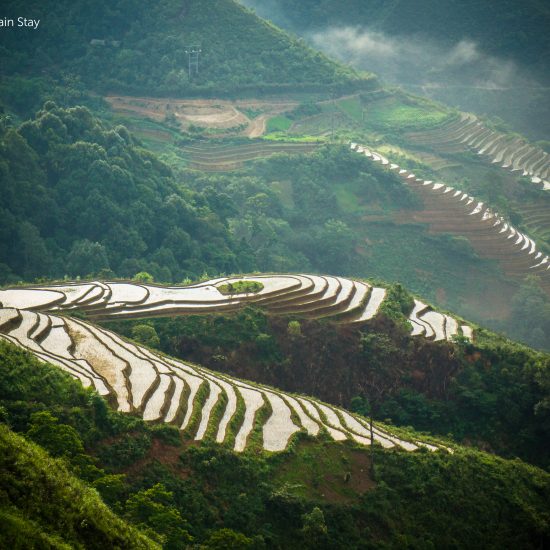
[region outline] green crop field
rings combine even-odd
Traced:
[[[382,129],[400,130],[430,128],[441,124],[449,117],[449,113],[438,109],[433,105],[429,104],[425,105],[420,104],[416,105],[408,104],[401,102],[396,98],[390,98],[371,104],[366,108],[365,119],[366,124]]]
[[[269,119],[267,123],[267,131],[271,133],[271,132],[284,131],[288,130],[292,126],[292,121],[288,117],[282,116],[276,116]]]
[[[358,97],[355,97],[346,99],[337,102],[337,106],[354,120],[357,121],[362,121],[363,117],[363,113],[364,109]]]

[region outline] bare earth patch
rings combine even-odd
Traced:
[[[192,125],[209,129],[226,130],[245,127],[239,132],[243,135],[253,138],[261,137],[266,131],[266,122],[272,116],[291,110],[297,106],[297,102],[289,100],[239,100],[233,101],[218,99],[191,99],[157,98],[122,96],[106,96],[105,99],[115,112],[130,113],[136,116],[150,119],[159,122],[176,121],[182,130],[186,130]],[[262,112],[253,119],[246,113],[251,110]]]

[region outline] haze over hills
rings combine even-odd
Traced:
[[[307,0],[298,6],[285,0],[248,0],[241,3],[255,9],[257,13],[294,32],[322,51],[355,67],[374,72],[386,81],[464,109],[500,117],[516,129],[535,139],[548,139],[549,104],[548,99],[550,48],[547,30],[550,23],[550,11],[541,1],[519,2],[512,0],[499,3],[498,10],[492,1],[445,3],[428,0],[418,2],[369,0],[365,2],[321,0]]]
[[[308,40],[291,36],[232,0],[166,0],[145,4],[130,0],[25,3],[9,0],[1,16],[41,19],[35,30],[0,27],[0,388],[0,547],[263,548],[495,547],[544,548],[550,542],[549,474],[550,355],[550,319],[550,159],[546,142],[533,143],[481,109],[479,116],[383,84],[373,74],[342,64],[327,43],[361,59],[366,50],[391,74],[456,84],[467,69],[469,82],[506,86],[510,80],[544,71],[546,6],[505,1],[497,14],[484,3],[345,2],[269,3],[291,17],[279,21]],[[542,106],[535,122],[522,119],[530,136],[544,136]],[[516,32],[519,14],[540,37]],[[188,50],[199,49],[198,64],[189,65]]]
[[[468,0],[458,3],[443,3],[432,0],[421,0],[413,5],[405,0],[365,0],[344,0],[339,3],[328,0],[305,0],[297,7],[289,0],[251,0],[247,2],[262,15],[270,14],[277,23],[291,23],[295,28],[321,29],[326,27],[329,20],[336,26],[354,21],[358,24],[368,15],[372,29],[403,37],[415,35],[451,45],[464,38],[477,42],[487,54],[511,58],[543,72],[547,69],[550,42],[544,31],[547,27],[550,11],[544,3],[535,0],[519,3],[513,0],[505,0],[499,4],[500,10],[489,0],[476,1]]]

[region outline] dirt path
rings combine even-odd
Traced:
[[[251,120],[249,125],[245,131],[244,134],[250,138],[257,138],[262,136],[266,131],[266,125],[268,118],[271,116],[267,114],[263,114]]]

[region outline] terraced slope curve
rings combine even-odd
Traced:
[[[506,274],[517,279],[523,279],[526,275],[535,274],[540,278],[542,288],[550,294],[550,257],[537,249],[534,240],[514,227],[500,215],[482,202],[462,191],[443,183],[420,179],[413,173],[390,161],[382,155],[368,148],[352,142],[351,149],[394,172],[402,179],[403,183],[411,187],[422,196],[426,209],[415,216],[415,220],[427,223],[436,231],[457,233],[468,237],[476,251],[485,257],[498,260]]]
[[[535,204],[524,204],[518,206],[518,211],[522,217],[522,221],[529,230],[538,235],[540,239],[550,243],[550,210],[546,201],[540,201]]]
[[[305,397],[292,395],[270,388],[248,383],[161,355],[127,341],[107,330],[71,317],[65,317],[24,309],[4,307],[0,309],[0,337],[26,349],[39,359],[57,366],[79,380],[84,386],[95,388],[101,395],[110,397],[121,412],[139,412],[146,421],[161,421],[173,424],[195,441],[208,440],[227,445],[239,452],[249,447],[260,447],[267,451],[275,452],[285,450],[295,433],[304,432],[314,437],[322,434],[336,441],[352,440],[362,445],[370,444],[370,427],[365,420],[346,411]],[[71,285],[70,300],[63,302],[65,294],[60,290],[29,291],[45,298],[60,307],[93,302],[96,290],[112,296],[121,292],[106,290],[99,282],[86,285]],[[397,447],[410,452],[421,447],[434,451],[445,447],[398,436],[379,426],[373,426],[373,438],[385,448]],[[29,299],[24,305],[36,306],[40,300]]]
[[[241,167],[246,162],[262,158],[266,158],[278,153],[299,154],[308,153],[313,151],[320,145],[317,143],[284,143],[255,142],[248,144],[236,145],[232,146],[192,145],[182,147],[182,151],[190,160],[189,168],[204,171],[224,171],[233,170]]]
[[[540,148],[530,144],[522,138],[515,136],[498,132],[485,127],[473,114],[462,113],[459,119],[437,129],[420,132],[408,133],[407,138],[416,145],[427,145],[438,151],[451,153],[461,151],[469,148],[481,155],[487,156],[492,162],[512,171],[520,172],[524,176],[529,176],[534,184],[542,184],[542,190],[550,190],[550,155]]]
[[[386,289],[372,286],[366,282],[339,277],[298,274],[258,275],[238,277],[225,277],[190,286],[176,287],[166,287],[128,282],[97,282],[73,283],[40,287],[20,287],[0,291],[0,307],[30,310],[35,312],[80,310],[85,312],[89,318],[104,320],[153,317],[234,311],[247,304],[254,304],[264,308],[272,314],[294,315],[312,318],[328,318],[340,323],[358,324],[367,322],[376,316],[386,296]],[[435,311],[430,307],[418,301],[410,316],[412,335],[420,335],[435,340],[452,339],[455,335],[471,337],[471,329],[447,315]],[[224,294],[220,291],[224,286],[244,283],[259,283],[260,291]]]

